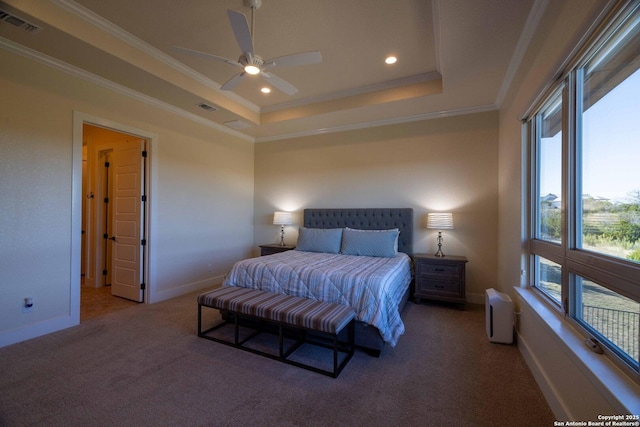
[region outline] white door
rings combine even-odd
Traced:
[[[113,295],[136,301],[142,302],[144,297],[144,230],[144,202],[145,198],[144,193],[145,163],[146,157],[144,140],[131,138],[124,143],[119,143],[114,150],[113,161],[113,210],[112,235],[113,245],[111,285],[111,291]]]

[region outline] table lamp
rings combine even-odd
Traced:
[[[453,224],[452,213],[428,213],[427,222],[427,229],[434,229],[438,230],[438,236],[437,240],[438,244],[438,250],[435,255],[437,257],[443,257],[445,256],[441,249],[443,240],[442,235],[442,230],[447,229],[454,229]]]
[[[285,225],[292,225],[292,214],[289,212],[275,212],[273,219],[273,225],[281,225],[281,236],[280,245],[285,247],[284,237],[285,233],[284,228]]]

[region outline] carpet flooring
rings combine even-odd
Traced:
[[[408,303],[403,313],[406,331],[395,348],[385,348],[378,359],[358,351],[337,380],[197,337],[197,292],[152,305],[140,304],[85,321],[78,326],[0,349],[0,426],[401,426],[552,426],[554,417],[516,346],[490,343],[484,333],[484,307],[471,305],[464,312],[445,305]],[[214,322],[219,316],[211,312],[205,319]]]

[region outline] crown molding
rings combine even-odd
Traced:
[[[313,130],[267,137],[255,138],[255,143],[275,141],[333,133],[349,131],[382,126],[392,125],[427,120],[458,116],[486,112],[499,110],[495,104],[488,104],[486,105],[426,113],[417,115],[379,120],[345,125],[318,129]]]
[[[19,55],[70,75],[119,93],[147,104],[161,109],[206,126],[231,135],[252,142],[256,140],[252,137],[206,119],[165,102],[141,93],[89,72],[14,42],[0,36],[0,48]]]
[[[500,107],[511,85],[524,56],[542,18],[548,4],[549,0],[535,0],[535,1],[528,15],[527,20],[523,28],[515,48],[501,86],[497,95],[495,104]]]
[[[308,105],[349,97],[374,92],[435,80],[442,79],[440,73],[434,71],[407,77],[358,87],[333,93],[286,102],[263,108],[259,111],[264,114],[287,109],[296,108]]]

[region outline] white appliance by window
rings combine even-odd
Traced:
[[[486,316],[486,330],[488,338],[492,342],[509,344],[513,342],[514,314],[513,304],[511,298],[506,294],[498,292],[495,289],[491,288],[486,290],[486,304],[485,308]]]

